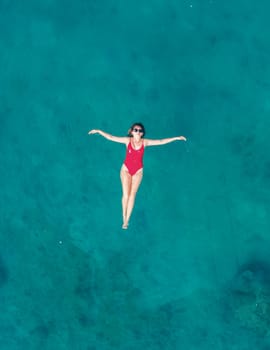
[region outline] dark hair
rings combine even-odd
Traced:
[[[133,123],[129,129],[128,132],[128,136],[132,137],[133,136],[131,132],[132,132],[133,128],[136,126],[140,127],[143,131],[142,137],[144,137],[146,133],[144,126],[142,123],[138,122],[139,123]]]

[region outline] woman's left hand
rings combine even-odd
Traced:
[[[99,133],[99,130],[92,129],[94,130],[90,130],[88,133],[90,136],[90,134],[94,134]]]
[[[182,141],[186,141],[186,138],[184,136],[180,136],[176,138],[181,141],[182,139]]]

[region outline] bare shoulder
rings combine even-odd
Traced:
[[[149,139],[145,139],[144,137],[143,141],[144,147],[147,147],[149,144]]]
[[[125,143],[127,147],[127,145],[128,145],[130,141],[130,137],[127,136],[122,138],[123,139],[123,143]]]

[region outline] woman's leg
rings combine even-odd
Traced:
[[[122,185],[122,203],[123,223],[123,228],[127,228],[127,221],[126,219],[127,215],[127,211],[128,201],[131,189],[132,178],[125,166],[126,165],[123,165],[120,172],[120,176]]]
[[[127,204],[126,217],[126,222],[125,220],[126,227],[127,227],[134,205],[136,195],[141,182],[143,177],[143,170],[139,170],[137,173],[132,176],[131,185],[131,187]]]

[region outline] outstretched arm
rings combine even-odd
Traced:
[[[145,146],[155,146],[162,145],[176,141],[186,141],[186,138],[183,136],[180,136],[176,137],[168,138],[155,140],[149,139],[145,139]]]
[[[101,130],[97,130],[93,129],[88,132],[89,136],[91,134],[99,134],[105,138],[111,141],[115,142],[122,143],[126,144],[128,141],[128,137],[120,137],[114,136],[105,132]]]

